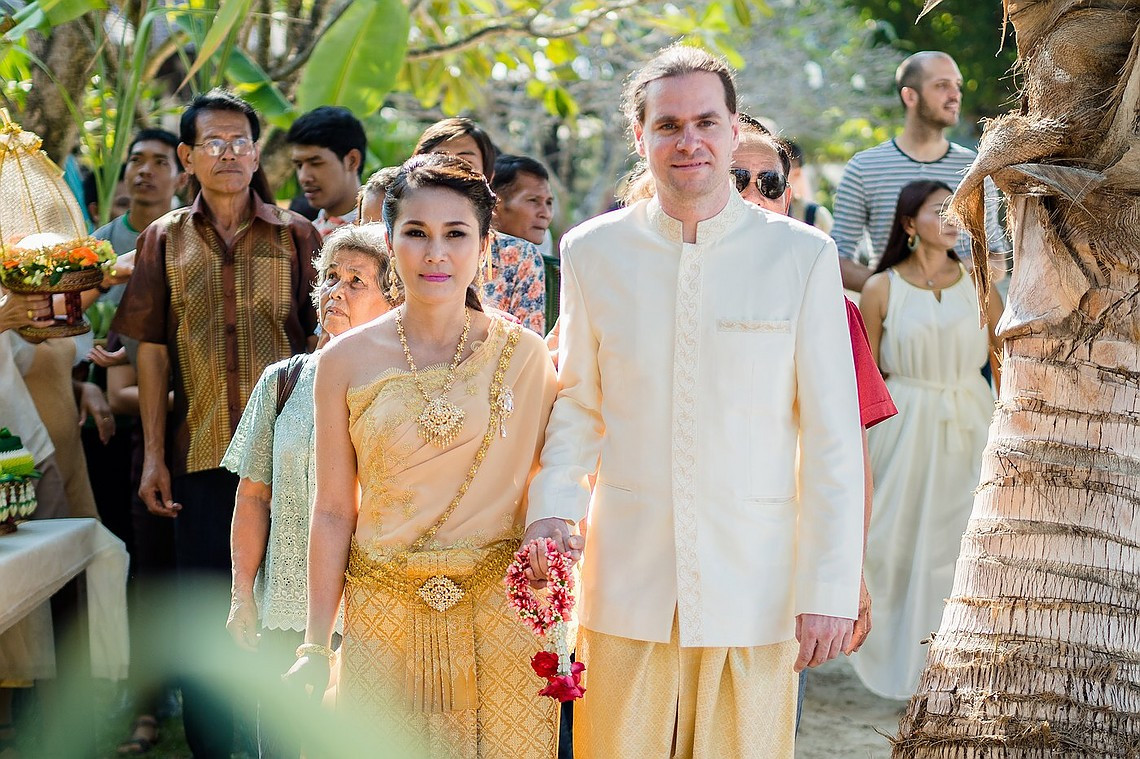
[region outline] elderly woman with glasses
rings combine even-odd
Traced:
[[[299,355],[267,367],[254,389],[222,465],[240,476],[231,531],[232,597],[227,629],[240,647],[251,651],[260,649],[280,660],[273,670],[282,672],[294,659],[294,650],[304,639],[308,599],[307,562],[309,524],[315,495],[315,469],[314,382],[319,351],[330,338],[380,317],[391,308],[387,284],[389,261],[381,224],[337,228],[325,241],[316,264],[319,274],[313,294],[322,333],[317,353]],[[259,725],[260,756],[299,756],[299,750],[284,751]]]

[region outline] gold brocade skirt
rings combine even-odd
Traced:
[[[337,704],[364,716],[380,744],[401,747],[393,755],[479,759],[497,757],[553,757],[557,754],[558,703],[536,694],[545,683],[530,669],[530,658],[541,648],[540,642],[517,618],[507,601],[503,577],[519,542],[503,541],[485,549],[456,549],[408,553],[382,565],[370,560],[353,540],[346,574],[344,636],[340,650]]]

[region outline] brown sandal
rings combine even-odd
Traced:
[[[143,715],[134,720],[131,727],[132,733],[130,738],[117,746],[117,754],[125,756],[140,756],[149,752],[159,741],[159,726],[157,721],[153,716]],[[153,737],[149,738],[139,733],[144,730],[149,732]]]

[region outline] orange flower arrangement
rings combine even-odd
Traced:
[[[38,247],[20,247],[16,245],[0,245],[0,283],[29,286],[56,285],[65,273],[101,268],[107,270],[114,264],[116,257],[109,242],[87,237],[66,242]]]

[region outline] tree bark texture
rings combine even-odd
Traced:
[[[53,28],[46,38],[38,32],[28,34],[29,48],[48,68],[50,75],[37,66],[32,65],[32,85],[27,94],[21,125],[25,130],[36,133],[43,141],[43,150],[59,165],[76,145],[79,128],[59,91],[61,87],[76,105],[80,106],[86,83],[91,74],[90,67],[94,54],[91,43],[91,36],[82,18]]]
[[[969,525],[963,538],[953,588],[916,694],[904,714],[892,751],[895,759],[1026,759],[1042,757],[1140,757],[1140,141],[1137,131],[1140,114],[1140,0],[1005,0],[1006,10],[1016,32],[1023,87],[1020,109],[988,124],[977,160],[955,197],[954,210],[981,244],[974,260],[985,260],[982,179],[991,175],[1010,199],[1009,223],[1014,243],[1014,271],[1007,309],[998,327],[1005,341],[1003,380]]]

